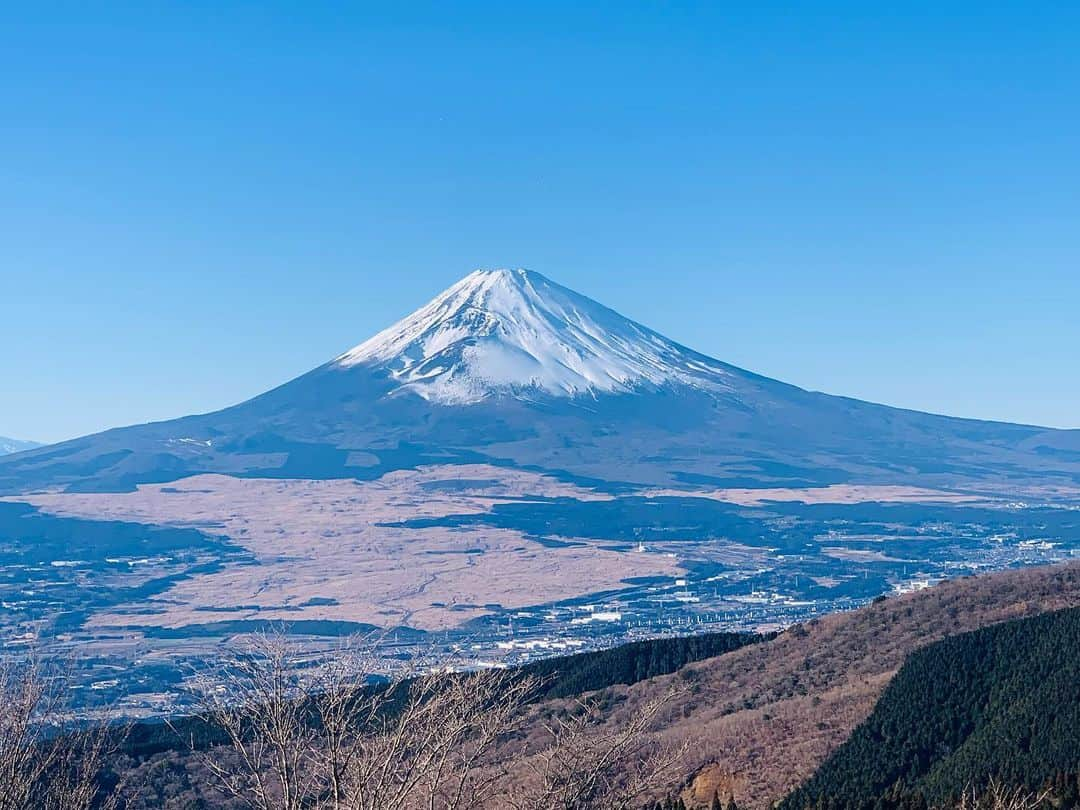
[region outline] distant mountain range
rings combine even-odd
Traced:
[[[15,453],[41,446],[41,444],[36,442],[20,440],[0,436],[0,455],[6,455]]]
[[[0,462],[0,491],[11,493],[44,487],[74,490],[127,490],[140,483],[169,481],[205,471],[248,477],[369,479],[418,464],[480,462],[529,468],[611,486],[802,486],[848,482],[929,484],[953,487],[1075,486],[1080,483],[1080,432],[937,416],[803,390],[741,369],[686,348],[537,273],[522,269],[473,272],[410,316],[313,371],[246,402],[214,413],[112,430],[44,448]]]

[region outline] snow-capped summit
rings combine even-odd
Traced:
[[[400,386],[436,403],[461,404],[479,401],[497,394],[574,396],[620,392],[681,382],[698,388],[724,388],[728,371],[719,363],[679,345],[597,303],[529,270],[476,270],[412,314],[332,361],[339,368],[365,366],[386,371]]]
[[[1024,482],[1072,491],[1080,480],[1080,432],[947,418],[807,391],[704,356],[538,274],[520,269],[474,272],[410,316],[339,357],[251,399],[216,412],[117,429],[0,459],[0,495],[61,487],[76,491],[120,490],[206,473],[272,478],[371,478],[418,465],[486,462],[625,486],[806,486],[847,481],[952,486],[980,491],[985,482]]]

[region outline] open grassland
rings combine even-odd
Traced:
[[[612,497],[539,474],[484,465],[457,465],[393,472],[375,481],[246,479],[220,475],[200,475],[167,485],[145,485],[130,493],[49,493],[18,497],[55,515],[198,528],[226,536],[252,553],[257,564],[232,566],[179,582],[160,597],[138,606],[137,618],[117,610],[92,616],[88,629],[130,625],[171,628],[243,618],[346,621],[432,630],[454,627],[485,612],[485,604],[513,606],[556,601],[619,586],[628,577],[676,574],[676,561],[668,556],[618,553],[590,543],[545,547],[515,530],[497,528],[463,531],[445,527],[409,528],[393,525],[411,519],[486,512],[496,503],[533,498],[569,498],[585,501]]]

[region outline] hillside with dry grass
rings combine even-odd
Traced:
[[[765,808],[807,779],[870,713],[885,687],[910,653],[937,640],[1000,622],[1080,604],[1080,564],[1021,570],[948,581],[925,591],[887,599],[850,613],[831,615],[790,629],[775,639],[685,667],[676,674],[606,691],[601,700],[612,708],[607,723],[616,724],[679,684],[650,733],[656,743],[686,747],[685,761],[659,789],[681,792],[688,806],[707,806],[715,793],[733,795],[740,807]],[[539,717],[559,710],[560,704],[546,704],[534,709]],[[520,754],[520,739],[513,744]]]
[[[346,796],[368,810],[421,807],[448,810],[552,809],[605,810],[650,807],[658,800],[700,809],[735,800],[739,808],[767,808],[805,782],[875,709],[879,698],[912,653],[936,642],[1012,620],[1080,606],[1080,562],[961,579],[792,627],[778,636],[717,638],[713,650],[698,649],[700,639],[658,641],[554,662],[543,671],[497,670],[462,675],[446,668],[420,669],[384,688],[363,686],[364,658],[331,657],[328,668],[297,669],[296,649],[286,637],[260,637],[265,647],[239,652],[236,660],[202,679],[208,702],[185,730],[171,722],[157,731],[174,734],[172,743],[141,747],[138,728],[119,737],[46,734],[57,743],[53,760],[72,764],[39,772],[41,741],[34,728],[65,728],[40,721],[62,718],[62,683],[29,670],[10,669],[0,685],[16,722],[0,724],[11,729],[28,796],[67,790],[64,774],[74,774],[90,798],[121,785],[125,810],[216,810],[244,806],[268,810],[306,810]],[[551,676],[579,686],[647,678],[583,693],[552,688]],[[248,800],[257,787],[262,798],[254,805]],[[635,660],[621,667],[612,662],[629,656]]]

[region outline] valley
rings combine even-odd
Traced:
[[[528,785],[533,768],[542,766],[546,726],[589,705],[603,707],[590,734],[619,733],[638,712],[662,699],[662,709],[642,733],[645,750],[682,749],[677,764],[648,784],[645,797],[677,797],[689,808],[708,808],[715,794],[734,800],[739,807],[762,810],[787,797],[785,808],[813,807],[820,798],[836,809],[865,807],[877,801],[890,808],[894,777],[905,773],[904,788],[917,805],[917,791],[933,786],[936,798],[954,796],[965,787],[964,771],[985,781],[986,773],[1009,773],[1010,783],[1038,788],[1057,766],[1068,780],[1075,778],[1075,738],[1068,724],[1075,715],[1075,656],[1069,655],[1080,602],[1080,571],[1076,562],[954,579],[917,592],[881,599],[854,611],[812,618],[775,635],[712,634],[695,639],[643,642],[603,652],[558,658],[520,671],[552,675],[543,694],[523,708],[522,721],[491,750],[485,762],[514,786]],[[210,788],[212,780],[186,745],[187,730],[152,721],[137,725],[126,747],[135,759],[121,758],[119,765],[137,784],[150,777],[136,809],[155,807],[181,794],[198,799],[203,807],[223,807]],[[940,720],[950,728],[934,737],[884,736],[893,749],[865,740],[884,722],[905,732],[935,723],[936,711],[954,711]],[[1036,654],[1011,657],[981,640],[1007,638],[1013,650],[1034,647]],[[1060,709],[1061,722],[1026,698],[1033,693]],[[980,667],[957,667],[956,652],[980,661]],[[1051,679],[1008,677],[1012,671],[1053,674]],[[1024,727],[1034,718],[1041,733],[1033,740],[1024,736]],[[935,702],[935,711],[911,714],[907,706]],[[1039,773],[1026,773],[1023,756],[1035,757]],[[336,651],[329,649],[309,662],[332,662]],[[633,762],[619,762],[614,775],[632,773]],[[951,750],[935,743],[946,736],[963,746]],[[863,765],[883,772],[869,780],[861,778]],[[503,808],[497,797],[483,807]],[[199,748],[214,744],[200,736]],[[1029,742],[1043,754],[1030,754]]]
[[[33,647],[79,656],[78,691],[85,706],[114,702],[132,714],[168,713],[184,699],[178,685],[255,630],[283,627],[316,655],[351,635],[379,633],[384,651],[374,668],[388,672],[433,645],[464,668],[501,667],[643,639],[721,631],[771,631],[969,574],[1068,561],[1080,550],[1080,432],[936,416],[807,391],[697,353],[531,270],[482,270],[471,273],[412,314],[305,375],[221,411],[117,429],[0,458],[0,638],[7,654]]]
[[[1080,551],[1080,509],[1067,502],[1019,503],[985,495],[893,487],[837,487],[760,491],[614,492],[527,471],[480,465],[444,465],[397,471],[372,481],[263,479],[205,475],[118,493],[40,493],[0,501],[0,511],[8,515],[0,548],[7,562],[0,588],[0,624],[9,650],[31,643],[79,651],[86,705],[119,700],[132,714],[147,715],[179,708],[170,691],[238,635],[273,626],[286,627],[316,655],[354,634],[383,633],[384,671],[436,644],[463,666],[511,665],[648,638],[722,631],[764,632],[862,605],[881,595],[920,590],[942,580],[974,573],[1065,561]]]
[[[506,3],[106,3],[8,4],[0,31],[4,213],[0,334],[0,810],[1080,810],[1080,317],[1079,4]]]

